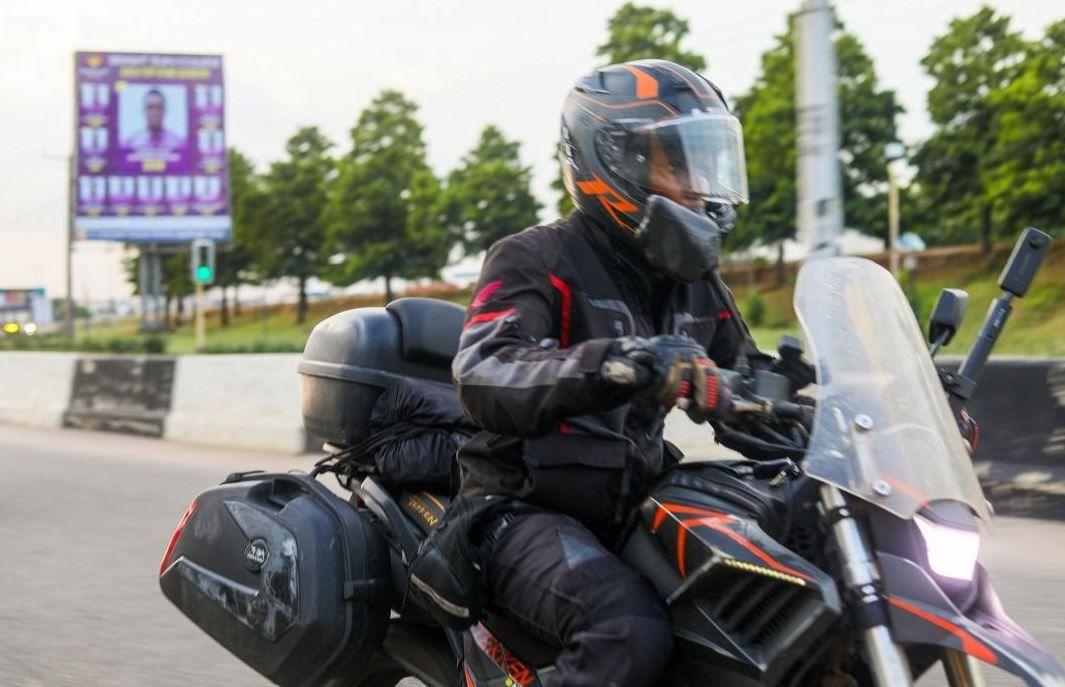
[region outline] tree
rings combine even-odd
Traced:
[[[216,257],[216,284],[221,288],[221,323],[224,327],[229,325],[228,290],[231,286],[234,291],[234,302],[239,316],[239,302],[236,295],[239,284],[245,283],[254,265],[254,247],[258,230],[256,223],[258,219],[251,210],[256,204],[252,196],[261,194],[261,182],[256,176],[252,162],[234,147],[228,150],[228,170],[230,186],[230,210],[233,226],[232,240],[228,246],[220,247]]]
[[[435,276],[446,263],[448,250],[452,241],[444,229],[439,210],[439,184],[427,165],[421,125],[416,121],[417,105],[395,90],[385,90],[360,115],[351,131],[352,149],[342,161],[330,201],[330,247],[339,259],[333,267],[331,281],[355,281],[368,278],[384,277],[386,298],[392,299],[392,279]]]
[[[176,300],[176,308],[174,326],[179,327],[183,324],[185,308],[185,298],[194,293],[195,287],[190,272],[191,268],[190,263],[191,256],[189,250],[185,249],[172,254],[163,256],[161,261],[164,304],[164,326],[169,326],[169,311],[171,302]]]
[[[597,48],[597,55],[605,58],[607,65],[641,59],[662,59],[671,61],[696,71],[704,70],[707,66],[703,57],[682,47],[682,43],[691,30],[688,21],[679,17],[670,10],[638,5],[626,1],[608,21],[608,39]]]
[[[732,246],[740,247],[756,242],[778,246],[778,280],[782,278],[783,242],[795,236],[796,226],[797,189],[795,180],[797,160],[796,135],[794,26],[790,24],[787,33],[777,36],[775,45],[762,55],[761,72],[751,90],[737,100],[737,111],[743,121],[750,195],[750,204],[741,210],[736,230],[728,237]],[[893,92],[879,87],[873,63],[856,37],[843,31],[841,26],[834,41],[837,58],[838,88],[841,133],[840,154],[845,216],[848,224],[868,233],[883,236],[886,232],[886,202],[885,198],[886,166],[883,146],[896,138],[895,117],[902,111]]]
[[[1043,39],[1031,47],[1019,75],[1003,88],[990,94],[991,107],[999,113],[994,142],[996,163],[986,176],[987,188],[997,207],[996,219],[1011,233],[1029,223],[1054,232],[1065,229],[1065,128],[1065,20],[1059,20],[1047,28]]]
[[[918,169],[917,180],[930,208],[934,208],[935,231],[941,235],[954,237],[969,234],[969,227],[980,226],[979,236],[985,250],[989,249],[994,235],[994,195],[990,189],[999,112],[990,95],[1009,86],[1021,71],[1026,44],[1019,34],[1010,29],[1008,18],[985,6],[971,16],[952,20],[946,33],[936,38],[921,63],[935,82],[927,97],[929,115],[939,129],[921,147],[914,159]]]
[[[503,133],[493,125],[488,125],[482,132],[477,143],[462,159],[458,168],[450,172],[443,200],[444,211],[448,227],[455,237],[461,241],[467,254],[475,254],[485,250],[498,239],[535,224],[541,206],[530,190],[531,168],[520,163],[519,142],[507,140]]]
[[[242,208],[256,218],[250,225],[259,229],[252,248],[266,278],[291,277],[297,280],[299,296],[296,321],[301,324],[305,321],[308,305],[306,287],[310,278],[320,274],[326,261],[325,242],[325,211],[327,203],[327,188],[334,174],[335,163],[328,153],[333,145],[316,127],[303,127],[286,142],[286,159],[272,164],[263,181],[263,197],[252,196],[249,206]]]
[[[663,9],[626,2],[608,20],[608,35],[606,41],[597,48],[596,55],[603,58],[606,64],[614,64],[641,59],[661,59],[671,61],[696,71],[702,71],[707,67],[703,57],[696,53],[685,49],[682,44],[690,32],[689,22],[667,9]],[[551,187],[560,194],[557,209],[560,215],[567,215],[573,206],[565,187],[560,169]]]

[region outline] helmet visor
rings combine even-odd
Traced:
[[[623,138],[619,164],[612,166],[613,171],[650,194],[657,194],[689,206],[707,201],[734,204],[747,203],[748,195],[742,128],[738,119],[729,112],[698,113],[638,126],[628,130]]]

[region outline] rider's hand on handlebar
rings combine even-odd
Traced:
[[[600,369],[599,377],[607,387],[617,389],[630,389],[634,391],[649,391],[654,397],[665,405],[672,405],[676,400],[687,370],[693,359],[705,358],[705,350],[693,339],[687,336],[669,335],[661,335],[650,338],[630,336],[615,339]]]
[[[693,361],[691,368],[691,378],[690,385],[683,394],[687,400],[686,412],[693,421],[700,423],[712,420],[726,420],[731,416],[733,399],[731,390],[717,366],[712,361],[705,358],[700,358]]]

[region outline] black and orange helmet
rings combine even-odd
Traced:
[[[566,188],[576,207],[599,222],[634,234],[643,217],[648,197],[654,193],[717,217],[731,210],[733,205],[748,202],[742,130],[718,88],[706,78],[682,66],[663,60],[640,60],[601,68],[579,80],[568,95],[562,113],[560,159]]]

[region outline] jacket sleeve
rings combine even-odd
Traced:
[[[717,300],[719,326],[707,350],[709,356],[718,365],[725,368],[732,368],[741,354],[746,354],[751,360],[765,356],[760,353],[746,324],[743,320],[731,291],[716,274],[711,277],[711,284]]]
[[[539,255],[520,235],[498,241],[488,252],[467,316],[452,370],[462,405],[469,416],[481,427],[497,433],[531,437],[550,433],[563,419],[612,408],[625,400],[607,392],[598,381],[598,372],[612,339],[590,339],[567,348],[569,287],[550,272]],[[562,339],[561,345],[552,345],[551,339]]]

